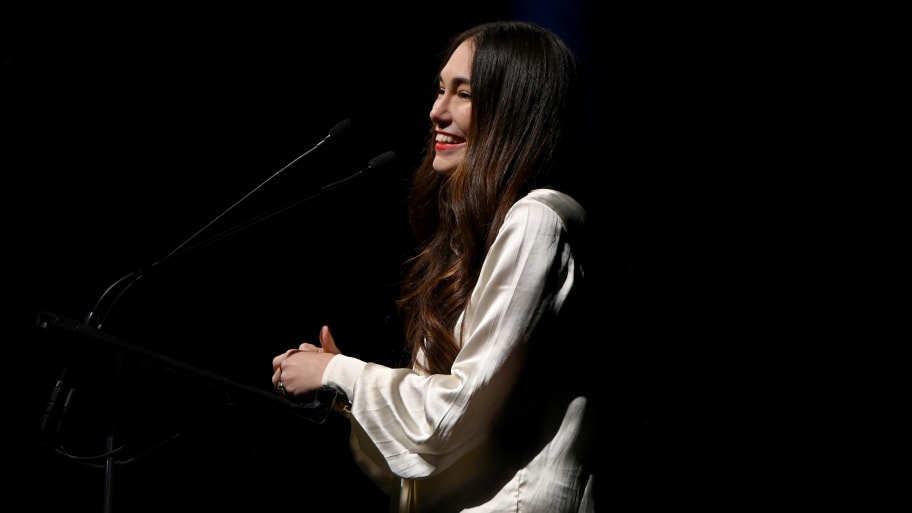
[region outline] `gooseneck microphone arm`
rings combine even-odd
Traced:
[[[397,153],[389,151],[371,158],[367,166],[346,177],[322,186],[315,192],[301,199],[279,206],[268,212],[218,233],[191,246],[182,245],[183,249],[179,253],[177,250],[170,252],[169,257],[183,252],[202,247],[220,240],[268,219],[294,207],[312,200],[322,194],[346,183],[365,173],[387,165],[397,158]]]
[[[254,193],[299,160],[314,151],[330,138],[334,137],[348,129],[351,124],[350,119],[346,119],[334,126],[324,138],[311,148],[291,161],[257,186],[217,216],[160,260],[159,262],[167,259],[179,252],[190,242],[196,238],[212,225],[232,210]]]
[[[185,249],[187,245],[198,237],[211,226],[266,184],[301,159],[317,149],[330,139],[338,136],[349,129],[352,123],[348,118],[332,126],[327,135],[312,147],[294,159],[277,171],[229,207],[163,257],[149,265],[128,273],[111,284],[101,295],[90,312],[86,316],[85,323],[91,327],[94,320],[96,323],[93,327],[100,329],[109,312],[120,297],[150,269],[160,264]],[[111,300],[103,312],[99,313],[106,298],[121,284],[123,284],[118,293]]]

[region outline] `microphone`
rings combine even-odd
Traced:
[[[177,253],[191,241],[197,237],[204,231],[266,184],[302,158],[314,151],[324,143],[331,138],[336,137],[348,130],[353,125],[349,117],[333,126],[325,137],[311,148],[294,159],[265,180],[221,213],[182,243],[175,248],[161,260],[167,259]]]
[[[182,251],[188,251],[217,241],[270,218],[294,207],[310,201],[330,190],[338,187],[368,172],[385,166],[396,160],[397,154],[393,151],[388,151],[372,158],[365,167],[346,177],[331,183],[322,186],[315,192],[302,199],[287,203],[255,218],[249,220],[213,236],[190,247],[185,247]]]
[[[352,122],[350,118],[346,118],[335,125],[330,129],[326,137],[318,143],[315,147],[321,145],[328,139],[332,137],[337,137],[341,134],[350,129]],[[313,150],[309,150],[308,153]]]
[[[378,155],[371,159],[366,167],[359,170],[355,173],[347,177],[332,183],[322,186],[319,192],[323,192],[332,189],[357,177],[369,171],[388,165],[397,158],[397,154],[393,151],[388,151]],[[300,203],[299,201],[294,204]]]
[[[328,140],[338,137],[350,129],[352,122],[350,118],[346,118],[333,126],[328,132],[326,136],[309,149],[294,159],[277,171],[217,216],[159,260],[145,267],[134,271],[125,275],[114,282],[105,290],[96,302],[93,308],[86,316],[85,323],[91,326],[92,321],[97,318],[97,323],[94,327],[99,329],[116,301],[137,281],[145,274],[147,270],[158,265],[186,249],[187,245],[220,219],[230,212],[254,193],[298,161],[311,153],[321,146]],[[121,283],[125,283],[118,294],[113,298],[103,314],[99,316],[97,313],[106,297]]]

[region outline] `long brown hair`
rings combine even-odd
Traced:
[[[452,38],[438,67],[439,72],[462,41],[473,40],[475,49],[471,70],[472,114],[465,161],[450,175],[434,172],[434,126],[430,131],[423,160],[414,173],[408,201],[410,226],[418,242],[418,253],[406,263],[398,306],[403,323],[412,366],[431,373],[448,373],[460,348],[454,332],[457,320],[466,307],[484,259],[511,205],[534,188],[560,186],[555,178],[583,170],[567,164],[581,153],[571,146],[583,141],[582,93],[576,57],[560,38],[550,31],[530,22],[502,21],[478,25]],[[424,368],[415,360],[420,348],[424,351],[428,363]]]

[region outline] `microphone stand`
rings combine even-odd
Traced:
[[[120,278],[111,284],[101,295],[93,308],[86,316],[85,323],[91,326],[93,319],[97,318],[97,323],[94,327],[100,330],[104,321],[119,298],[150,269],[169,259],[183,250],[188,244],[257,191],[302,158],[314,151],[331,138],[337,136],[350,128],[351,124],[351,119],[345,119],[331,128],[327,135],[316,144],[274,173],[238,200],[162,258],[145,267],[136,270]],[[119,292],[112,299],[102,314],[96,315],[105,299],[120,283],[124,283]]]
[[[351,127],[351,119],[345,119],[331,128],[327,135],[312,147],[275,172],[159,260],[125,275],[114,282],[104,291],[86,316],[84,324],[99,330],[116,302],[129,288],[145,275],[147,271],[178,254],[228,235],[224,233],[192,246],[188,247],[189,243],[197,238],[214,224],[274,178],[325,143],[329,139],[337,136]],[[106,420],[108,424],[108,432],[105,437],[104,455],[104,486],[103,513],[111,513],[113,509],[113,494],[115,467],[118,463],[116,457],[119,451],[114,447],[117,428],[116,415],[111,413]],[[120,383],[123,370],[123,354],[119,351],[115,351],[114,374],[114,383]],[[309,200],[326,190],[333,188],[364,172],[360,170],[356,174],[327,186],[296,204]],[[395,158],[395,154],[389,152],[372,160],[368,168],[386,163]],[[111,408],[105,409],[110,413],[112,408],[118,403],[118,393],[116,385],[111,391],[108,398],[111,402]],[[119,290],[112,298],[106,307],[102,310],[103,301],[119,286]],[[229,232],[229,234],[255,223],[250,222]],[[268,216],[274,215],[290,207],[290,205]]]
[[[105,446],[104,448],[106,456],[104,462],[104,488],[105,486],[103,513],[110,513],[113,509],[114,468],[116,464],[115,438],[116,434],[117,424],[115,420],[115,415],[110,415],[107,420],[109,424],[108,428],[109,430],[105,438]],[[115,355],[114,383],[120,383],[121,374],[123,369],[123,358],[122,353],[118,351]],[[112,407],[117,404],[117,387],[113,387],[109,399],[112,403]],[[106,410],[110,412],[110,407]]]

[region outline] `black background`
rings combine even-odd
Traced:
[[[769,360],[770,346],[760,343],[788,313],[788,302],[769,305],[766,294],[780,285],[781,247],[761,244],[771,237],[758,219],[787,206],[788,197],[764,198],[774,180],[766,167],[776,154],[754,138],[764,131],[747,119],[765,117],[774,97],[762,50],[691,11],[605,10],[582,0],[559,8],[520,2],[471,2],[398,13],[381,6],[276,10],[109,12],[11,12],[3,20],[5,52],[2,63],[7,314],[4,364],[12,429],[5,439],[15,454],[3,485],[33,509],[103,510],[104,470],[56,455],[39,425],[49,394],[63,367],[77,390],[63,441],[75,455],[101,455],[113,411],[119,441],[137,458],[114,469],[113,511],[279,510],[318,511],[367,503],[365,510],[383,511],[386,501],[354,466],[347,448],[347,423],[333,415],[322,425],[253,404],[227,404],[219,390],[129,360],[118,376],[109,353],[34,328],[35,313],[43,310],[82,320],[110,283],[163,257],[322,138],[339,120],[352,119],[352,129],[325,144],[259,189],[205,232],[209,235],[308,197],[322,186],[362,169],[369,159],[390,149],[400,156],[395,162],[228,237],[151,269],[115,304],[104,329],[124,339],[251,386],[270,391],[271,357],[304,341],[315,341],[321,324],[329,324],[344,353],[391,365],[400,363],[401,341],[393,308],[400,263],[411,250],[404,209],[405,186],[422,146],[437,55],[451,35],[478,22],[509,17],[532,19],[557,30],[572,43],[590,70],[593,153],[589,172],[604,177],[592,218],[603,259],[591,272],[600,292],[590,301],[596,326],[589,341],[563,341],[566,366],[583,359],[602,361],[606,392],[599,441],[605,477],[599,489],[603,505],[642,511],[669,504],[724,508],[770,502],[791,485],[784,477],[756,476],[777,454],[770,450],[794,417],[759,418],[769,398],[754,394],[750,374]]]

